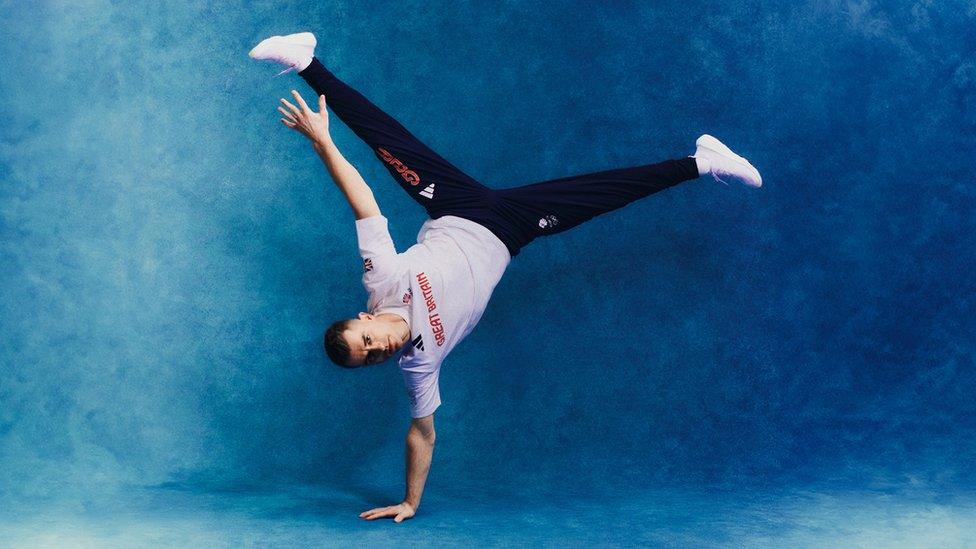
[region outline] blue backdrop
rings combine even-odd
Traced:
[[[247,58],[248,49],[266,35],[313,30],[323,62],[465,171],[497,188],[689,155],[699,134],[715,134],[760,167],[765,185],[758,192],[699,179],[529,246],[513,261],[480,324],[443,365],[437,448],[425,503],[411,529],[439,519],[445,544],[482,535],[460,515],[476,500],[484,517],[523,499],[545,501],[536,521],[512,527],[516,537],[561,520],[560,501],[592,501],[592,518],[626,500],[636,509],[669,509],[680,516],[654,515],[663,531],[705,528],[676,509],[711,509],[715,524],[730,496],[789,493],[878,495],[939,506],[948,541],[962,542],[976,513],[960,511],[976,483],[976,382],[973,377],[976,324],[976,193],[970,164],[976,152],[976,9],[964,1],[644,2],[118,2],[90,1],[0,2],[0,418],[0,506],[92,511],[138,489],[199,494],[310,489],[347,494],[348,508],[320,504],[320,518],[336,514],[352,542],[375,526],[351,521],[360,510],[399,499],[408,402],[395,365],[347,371],[329,365],[320,348],[324,327],[365,307],[351,213],[307,143],[278,123],[276,100],[305,83]],[[335,139],[373,188],[400,251],[414,243],[424,213],[399,190],[367,148],[336,122]],[[738,540],[726,526],[702,538],[636,537],[645,542]],[[6,523],[33,526],[27,511]],[[601,531],[582,518],[571,529]]]

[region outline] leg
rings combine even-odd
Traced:
[[[639,199],[700,176],[695,158],[688,157],[639,167],[612,170],[560,179],[496,191],[498,197],[493,206],[493,220],[489,228],[504,242],[514,257],[520,248],[538,237],[563,232],[601,214],[615,210]]]
[[[465,217],[469,210],[484,206],[484,197],[490,192],[487,188],[452,165],[421,142],[399,123],[331,73],[317,59],[313,59],[310,65],[299,73],[318,94],[324,95],[331,110],[376,153],[398,184],[434,218],[449,214]]]

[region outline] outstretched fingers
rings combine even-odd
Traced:
[[[305,102],[303,98],[299,92],[295,90],[292,90],[292,94],[298,103],[302,110],[302,112],[309,114],[311,113],[311,110]]]
[[[295,123],[296,121],[292,113],[284,108],[279,106],[278,110],[284,117],[290,121],[290,122]]]
[[[301,115],[301,111],[294,105],[289,102],[284,98],[280,98],[281,103],[291,111],[293,118],[297,118]]]
[[[280,104],[277,111],[282,115],[281,122],[288,127],[298,131],[314,142],[323,142],[328,139],[328,117],[325,110],[325,97],[320,94],[318,103],[323,112],[317,113],[311,110],[298,91],[292,90],[292,94],[298,105],[293,104],[284,98],[280,98]]]

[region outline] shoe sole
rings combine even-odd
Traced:
[[[716,138],[708,134],[704,134],[696,140],[696,146],[704,148],[730,159],[746,168],[754,177],[758,183],[754,184],[747,182],[746,184],[757,188],[762,186],[762,179],[758,170],[749,162],[746,159],[735,153],[723,143]]]

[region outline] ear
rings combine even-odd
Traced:
[[[374,319],[373,315],[364,312],[360,312],[358,315],[358,319],[365,321],[370,321]]]

